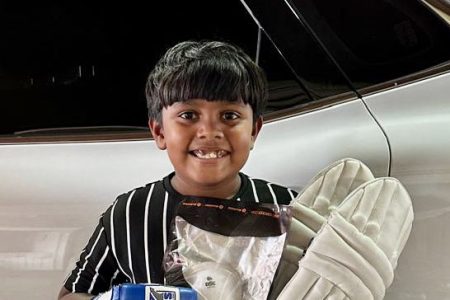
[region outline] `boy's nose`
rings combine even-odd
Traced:
[[[205,139],[215,139],[222,138],[223,136],[223,131],[222,124],[216,120],[212,119],[204,119],[206,120],[201,120],[198,124],[199,126],[197,132],[197,137]]]

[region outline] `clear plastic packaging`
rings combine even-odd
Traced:
[[[283,205],[242,202],[218,199],[201,199],[189,198],[180,203],[171,226],[172,237],[165,255],[163,263],[165,274],[166,284],[177,286],[187,286],[197,290],[199,299],[212,300],[266,299],[281,257],[291,216],[290,207]]]

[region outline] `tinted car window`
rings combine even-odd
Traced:
[[[294,71],[290,67],[277,50],[268,37],[264,34],[261,39],[259,58],[259,65],[265,70],[269,84],[269,95],[268,104],[265,112],[268,113],[296,106],[310,102],[313,100],[296,76]]]
[[[297,80],[306,90],[305,91],[310,99],[315,100],[350,92],[352,91],[351,85],[345,76],[334,62],[332,58],[321,45],[319,40],[312,34],[307,25],[303,20],[299,20],[286,3],[281,1],[261,0],[245,0],[252,14],[260,24],[272,43],[281,54],[289,63],[290,68],[294,73]]]
[[[313,34],[318,36],[324,45],[351,80],[356,89],[390,80],[417,72],[450,60],[450,31],[449,26],[421,1],[411,1],[407,0],[395,1],[370,0],[364,1],[350,0],[338,1],[310,0],[292,0],[296,12],[306,21]]]
[[[87,3],[79,2],[49,2],[23,3],[11,1],[2,2],[0,12],[0,110],[2,114],[0,121],[0,135],[38,128],[123,125],[128,126],[146,126],[147,118],[144,88],[147,75],[157,60],[167,48],[182,40],[191,39],[217,39],[235,43],[252,55],[256,54],[257,27],[239,1],[165,1],[128,4],[98,1]]]

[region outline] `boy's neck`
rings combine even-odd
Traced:
[[[234,197],[238,192],[241,186],[241,179],[239,174],[233,179],[227,183],[223,183],[219,185],[197,185],[190,183],[185,182],[179,177],[175,174],[171,179],[171,184],[174,189],[180,194],[185,196],[208,197],[224,199],[230,199]]]

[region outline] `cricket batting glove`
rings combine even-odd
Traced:
[[[327,219],[331,211],[341,204],[342,201],[354,190],[363,183],[374,179],[373,175],[368,167],[360,161],[352,158],[346,158],[335,162],[319,172],[291,203],[293,216],[287,238],[287,242],[281,258],[278,270],[273,283],[269,299],[276,299],[281,291],[298,270],[298,264],[311,240],[315,236]]]
[[[299,262],[299,268],[280,293],[277,299],[281,300],[304,299],[383,299],[387,288],[392,283],[398,258],[403,249],[411,231],[413,216],[412,206],[410,197],[400,182],[394,178],[386,177],[372,180],[363,184],[348,195],[336,209],[332,211],[326,222],[316,235],[304,256]]]

